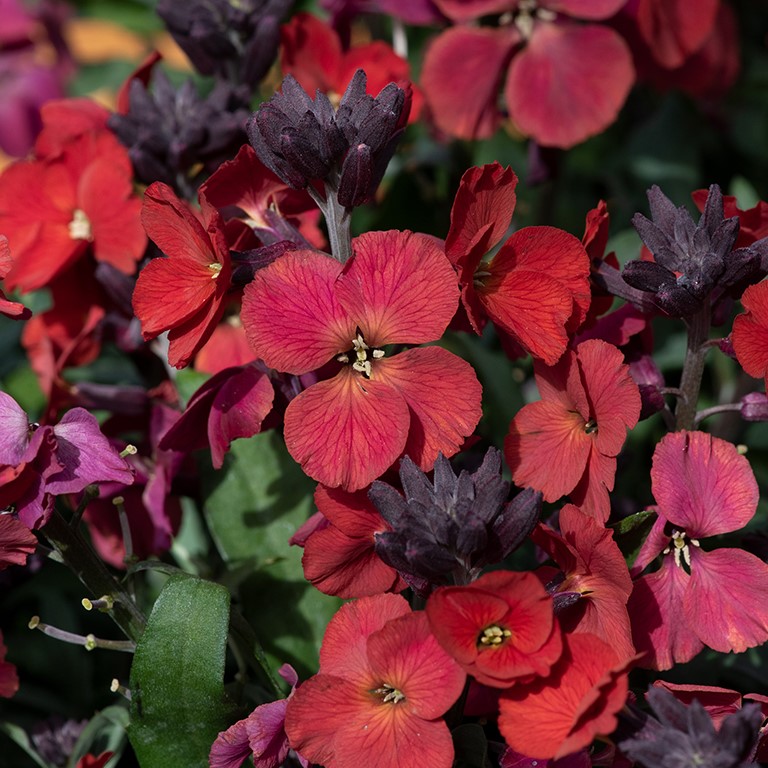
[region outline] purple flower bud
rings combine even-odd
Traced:
[[[768,421],[768,394],[757,392],[746,394],[740,401],[741,406],[740,411],[742,418],[748,421]]]

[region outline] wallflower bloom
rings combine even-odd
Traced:
[[[311,761],[329,768],[352,768],[363,765],[381,768],[419,768],[425,764],[433,768],[451,768],[454,753],[450,732],[441,717],[458,698],[465,683],[465,673],[440,647],[430,631],[424,612],[412,613],[404,598],[393,595],[380,595],[345,604],[329,623],[320,652],[320,672],[297,689],[288,703],[285,727],[291,746]]]
[[[472,328],[479,334],[489,318],[494,323],[506,346],[519,347],[552,366],[561,357],[568,343],[568,334],[584,322],[590,302],[589,258],[581,242],[569,233],[547,226],[527,227],[519,230],[507,239],[492,259],[483,262],[483,257],[499,243],[509,227],[515,207],[517,178],[513,170],[494,163],[469,169],[463,176],[452,207],[450,229],[445,242],[446,255],[458,270],[464,308]]]
[[[136,315],[140,320],[145,341],[169,329],[169,364],[179,368],[185,367],[211,335],[224,311],[226,294],[230,286],[231,264],[222,217],[201,193],[201,214],[197,213],[177,197],[171,188],[157,181],[146,190],[142,218],[147,233],[168,258],[154,258],[140,273],[133,296],[133,304]]]
[[[741,301],[746,313],[738,315],[734,320],[731,338],[737,359],[747,373],[751,376],[768,380],[768,282],[762,282],[748,287],[742,296]]]
[[[639,392],[618,349],[600,340],[587,340],[566,353],[558,364],[552,367],[534,363],[535,377],[542,399],[523,407],[513,420],[505,444],[505,455],[516,484],[542,490],[545,501],[555,501],[565,494],[584,512],[604,523],[610,515],[609,491],[613,489],[616,461],[629,429],[637,424],[641,404]]]
[[[596,736],[612,734],[617,725],[617,713],[624,705],[628,694],[627,661],[621,662],[612,648],[597,637],[584,633],[563,636],[564,646],[562,657],[548,677],[539,678],[530,684],[514,686],[501,694],[500,701],[499,728],[507,743],[515,750],[533,758],[561,758],[588,746]]]
[[[468,586],[438,588],[429,598],[426,611],[432,630],[443,648],[471,675],[479,682],[492,687],[505,688],[516,683],[524,683],[540,676],[546,677],[563,650],[560,628],[554,616],[552,600],[534,574],[503,571],[494,571],[483,576]]]
[[[638,556],[632,572],[639,575],[659,554],[663,555],[661,568],[637,580],[628,606],[637,650],[645,653],[640,664],[661,670],[691,660],[705,645],[721,652],[742,651],[768,641],[768,564],[742,549],[724,548],[706,552],[699,547],[700,539],[739,530],[755,515],[758,499],[758,487],[748,461],[738,454],[734,445],[705,433],[682,431],[666,435],[655,450],[651,474],[653,495],[658,502],[658,518]]]
[[[328,363],[339,366],[335,377],[315,383],[291,401],[285,413],[286,447],[308,475],[325,485],[355,491],[369,484],[405,452],[423,469],[430,469],[439,452],[451,457],[479,421],[481,388],[470,365],[440,347],[410,349],[391,357],[386,347],[391,344],[418,344],[439,339],[456,309],[457,293],[455,272],[431,238],[409,232],[369,232],[353,241],[355,255],[345,267],[321,252],[291,251],[257,273],[245,289],[241,319],[254,352],[271,368],[301,376]]]

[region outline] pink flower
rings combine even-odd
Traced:
[[[320,671],[297,689],[288,703],[285,726],[291,746],[312,761],[328,768],[352,768],[375,765],[379,768],[451,768],[454,753],[450,732],[442,717],[462,692],[465,680],[465,673],[440,647],[431,632],[424,612],[412,613],[404,598],[393,595],[377,595],[345,604],[329,623],[320,652]]]
[[[345,267],[321,252],[291,251],[257,273],[244,292],[242,320],[255,355],[279,371],[301,375],[329,364],[336,374],[309,387],[290,402],[285,414],[286,447],[308,475],[325,485],[352,491],[361,489],[383,473],[404,452],[425,470],[431,468],[439,452],[451,457],[479,422],[481,388],[472,367],[441,347],[409,349],[391,357],[387,345],[395,344],[415,345],[439,339],[456,310],[458,295],[455,273],[439,247],[427,236],[406,232],[369,232],[353,241],[355,255]]]
[[[639,662],[644,666],[663,670],[692,659],[705,645],[721,652],[742,651],[768,641],[768,565],[753,555],[740,549],[723,548],[703,552],[699,539],[739,530],[755,515],[758,499],[758,488],[749,464],[732,444],[702,432],[682,431],[666,435],[656,448],[651,473],[653,495],[658,502],[658,518],[638,556],[633,571],[637,575],[661,553],[662,563],[659,569],[638,579],[629,602],[635,647],[646,655]]]

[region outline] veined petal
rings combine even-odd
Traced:
[[[285,413],[285,439],[288,450],[308,476],[330,487],[340,487],[352,491],[363,488],[389,468],[405,447],[411,417],[405,398],[390,384],[373,379],[367,380],[347,367],[332,379],[315,384],[291,401]]]
[[[537,25],[527,46],[512,61],[505,91],[505,97],[513,120],[521,131],[532,136],[539,144],[567,149],[604,130],[615,120],[634,82],[635,76],[630,50],[619,34],[606,26],[546,23]]]
[[[425,471],[431,469],[439,451],[447,457],[454,455],[460,448],[465,438],[471,435],[482,415],[481,402],[482,388],[472,367],[462,359],[439,347],[425,347],[406,351],[378,362],[374,375],[397,390],[405,400],[410,411],[410,427],[404,452]]]
[[[709,552],[691,550],[691,575],[690,584],[684,595],[683,606],[687,620],[703,643],[720,652],[740,652],[768,641],[768,565],[753,554],[737,549],[719,549]]]
[[[705,433],[681,431],[667,434],[655,448],[651,473],[653,495],[658,502],[661,513],[673,524],[685,530],[693,538],[707,537],[737,530],[745,526],[755,513],[759,495],[757,484],[747,458],[739,454],[733,444]]]
[[[336,285],[338,300],[351,316],[359,319],[368,345],[378,348],[391,343],[418,344],[439,339],[456,311],[459,295],[456,275],[446,256],[432,238],[417,233],[392,231],[365,233],[353,241],[354,256]]]
[[[267,267],[257,271],[252,282],[245,287],[241,317],[251,348],[269,366],[281,371],[298,375],[311,371],[328,362],[333,356],[351,349],[359,318],[351,318],[339,300],[337,292],[337,281],[343,267],[330,257],[314,251],[293,251],[285,254]]]
[[[30,440],[30,424],[28,416],[18,403],[9,394],[0,391],[0,422],[3,426],[0,436],[0,464],[15,466],[26,460],[31,460],[31,457],[24,459]]]
[[[466,27],[446,29],[427,49],[420,83],[439,129],[453,136],[469,139],[487,138],[492,136],[502,119],[496,102],[505,68],[520,37],[516,30]]]
[[[632,626],[634,647],[642,655],[638,662],[639,666],[661,671],[672,668],[675,664],[688,662],[703,648],[703,644],[691,625],[684,610],[684,596],[690,588],[690,577],[682,568],[676,565],[673,556],[666,555],[659,570],[637,580],[627,606]]]
[[[610,516],[610,502],[609,493],[613,490],[617,463],[616,458],[602,455],[593,443],[585,471],[581,479],[574,489],[569,494],[572,502],[593,519],[604,525]]]
[[[591,438],[584,430],[584,421],[580,415],[564,409],[560,404],[542,400],[524,406],[513,419],[504,446],[505,458],[512,471],[513,480],[519,487],[530,487],[543,492],[545,501],[555,501],[575,488],[584,473],[591,450]]]
[[[732,334],[732,341],[735,353],[740,364],[749,375],[758,378],[768,378],[768,282],[762,282],[748,287],[742,296],[741,301],[746,312],[737,316],[734,320]]]

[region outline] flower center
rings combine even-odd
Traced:
[[[688,537],[684,530],[673,529],[671,535],[671,540],[670,545],[663,550],[663,554],[668,554],[673,551],[676,566],[682,568],[684,562],[690,572],[691,562],[690,546],[701,547],[698,540]]]
[[[69,234],[71,239],[76,240],[92,240],[92,233],[91,224],[84,211],[80,209],[75,209],[72,219],[68,225]]]
[[[391,703],[396,704],[406,699],[405,694],[401,691],[388,683],[383,683],[381,687],[373,690],[372,693],[381,697],[382,703]]]
[[[217,279],[222,269],[222,263],[214,262],[207,265],[208,270],[212,273],[211,276],[212,279]]]
[[[491,625],[483,630],[478,639],[478,646],[494,647],[500,645],[512,635],[511,630],[495,625]]]
[[[524,39],[529,40],[533,31],[535,20],[539,19],[543,21],[553,21],[556,17],[556,13],[546,8],[539,8],[536,0],[519,0],[516,14],[510,11],[500,17],[500,25],[514,24]]]
[[[365,341],[361,330],[357,327],[356,332],[356,336],[352,341],[352,348],[349,352],[338,355],[336,359],[339,363],[350,364],[355,371],[362,374],[364,378],[370,379],[372,375],[372,361],[382,359],[385,354],[384,350],[376,348],[371,348]]]
[[[597,422],[593,419],[589,419],[584,426],[584,432],[587,434],[598,434],[598,426]]]

